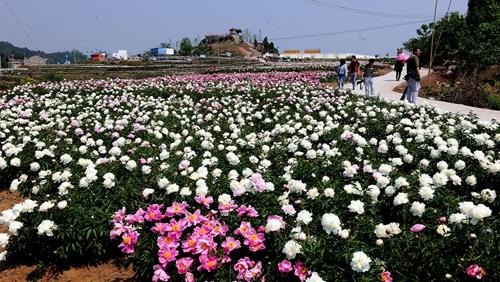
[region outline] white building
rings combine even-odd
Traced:
[[[112,57],[115,59],[120,60],[128,60],[128,51],[126,50],[119,50],[115,53],[112,53]]]
[[[353,55],[357,57],[359,59],[365,59],[376,58],[373,56],[366,55],[347,53],[324,53],[316,54],[296,53],[292,53],[290,54],[280,54],[280,58],[285,59],[344,59],[352,56]]]

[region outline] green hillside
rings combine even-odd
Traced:
[[[26,57],[30,57],[36,55],[49,59],[46,61],[51,64],[61,64],[65,62],[67,56],[69,61],[73,62],[75,56],[76,61],[82,61],[88,59],[85,55],[79,51],[64,51],[60,52],[48,53],[41,51],[34,51],[29,49],[25,47],[23,48],[17,47],[8,42],[0,41],[0,55],[4,58],[12,55],[17,59],[22,59]]]

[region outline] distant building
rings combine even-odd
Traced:
[[[170,55],[174,55],[175,54],[175,50],[172,48],[153,48],[149,51],[151,51],[151,55],[155,57]]]
[[[90,58],[92,60],[90,61],[101,62],[106,61],[107,56],[105,52],[98,52],[91,54]]]
[[[317,55],[321,54],[321,50],[319,49],[311,49],[307,50],[304,50],[304,54],[311,55]]]
[[[46,65],[47,63],[47,59],[37,55],[36,55],[29,58],[25,58],[23,62],[24,66],[35,66]]]
[[[15,58],[11,56],[8,60],[8,68],[15,69],[22,67],[24,65],[24,61],[19,59],[15,59]]]
[[[127,60],[129,59],[128,52],[127,50],[119,50],[115,53],[112,53],[112,58],[116,59],[117,60]]]
[[[354,55],[359,59],[365,59],[374,58],[373,56],[365,55],[354,54],[340,53],[321,53],[321,50],[317,49],[311,49],[302,51],[298,50],[286,50],[280,54],[280,58],[285,59],[340,59],[344,59],[350,57]]]

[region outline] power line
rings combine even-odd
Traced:
[[[4,0],[4,2],[10,11],[12,15],[15,19],[23,31],[30,42],[36,51],[38,49],[31,38],[27,31],[22,23],[16,15],[13,10],[10,6],[7,0]]]
[[[324,33],[310,34],[306,35],[302,35],[282,37],[271,38],[270,40],[274,41],[285,40],[289,40],[307,38],[322,37],[341,34],[354,33],[365,31],[377,30],[382,29],[397,27],[401,26],[428,22],[431,19],[425,19],[427,20],[422,20],[402,23],[396,24],[387,25],[372,27],[356,29],[347,30],[343,31],[339,31]]]
[[[428,18],[428,15],[409,15],[390,13],[386,13],[366,10],[348,7],[346,6],[330,3],[325,2],[317,0],[299,0],[299,1],[313,5],[332,9],[347,12],[366,15],[373,16],[385,17],[394,18],[413,18],[417,19]]]

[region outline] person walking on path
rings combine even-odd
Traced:
[[[368,97],[370,97],[375,96],[373,82],[373,78],[375,70],[374,65],[375,60],[373,59],[374,58],[370,59],[368,64],[364,67],[364,72],[363,70],[364,76],[365,92]]]
[[[337,73],[339,85],[340,89],[343,89],[344,87],[346,77],[348,73],[348,70],[345,59],[341,59],[340,61],[340,65],[337,70]]]
[[[359,72],[360,63],[357,61],[356,56],[353,55],[351,58],[351,61],[349,65],[349,71],[350,79],[352,83],[353,90],[355,90],[356,82],[357,77]]]
[[[415,104],[418,94],[420,87],[420,75],[419,71],[420,67],[419,57],[421,53],[420,48],[415,47],[413,50],[413,54],[407,62],[408,89],[406,94],[407,100],[411,103]]]
[[[396,80],[398,81],[400,80],[404,65],[404,61],[397,60],[395,64],[394,70],[396,71]]]

